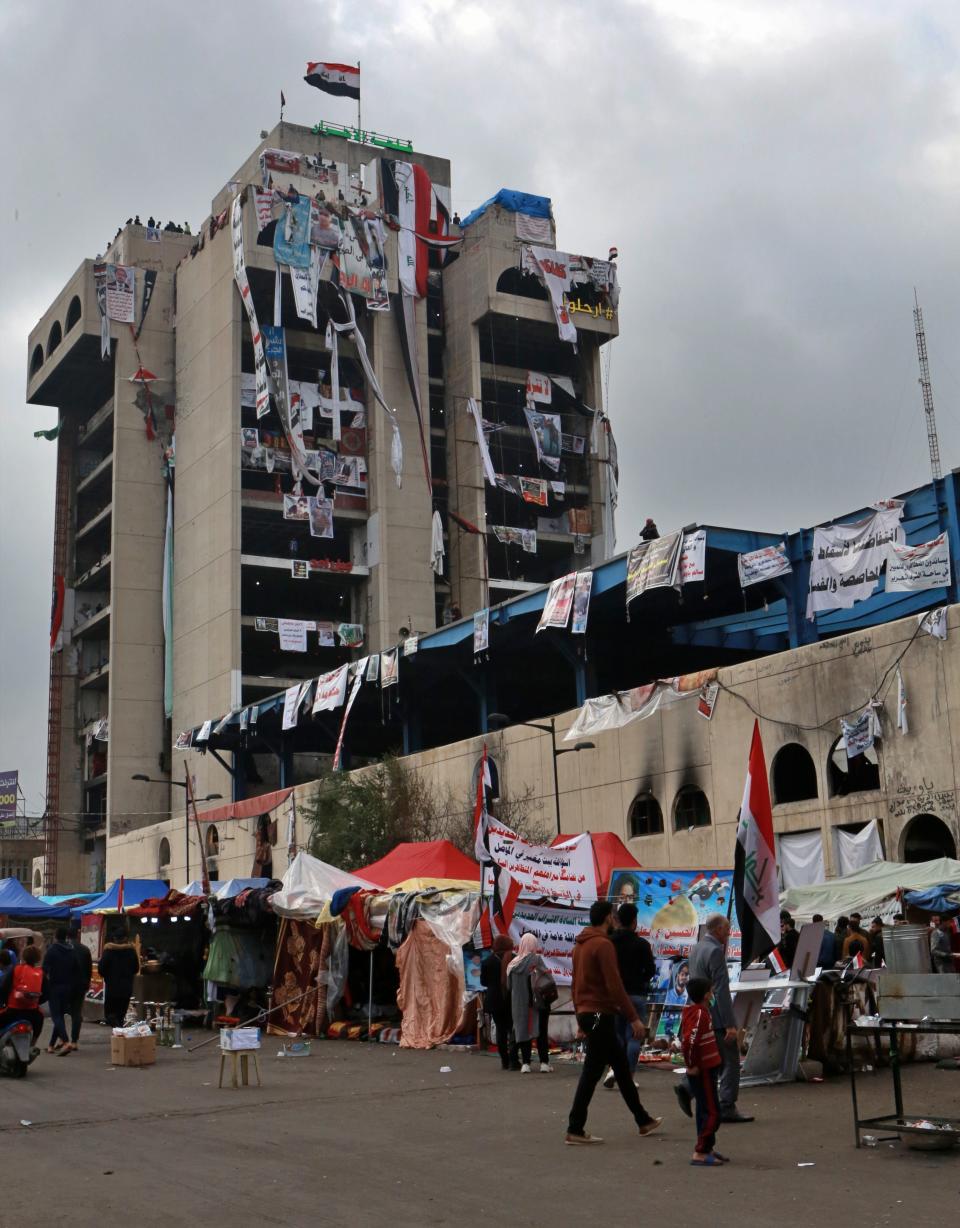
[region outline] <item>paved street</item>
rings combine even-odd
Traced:
[[[2,1228],[35,1220],[49,1228],[133,1222],[141,1228],[211,1220],[301,1227],[321,1222],[364,1225],[514,1225],[626,1223],[628,1218],[662,1216],[665,1224],[700,1221],[714,1228],[773,1220],[866,1228],[876,1225],[932,1223],[953,1212],[960,1187],[960,1153],[919,1154],[898,1145],[854,1151],[848,1085],[843,1082],[746,1090],[740,1104],[757,1115],[757,1123],[723,1130],[721,1147],[736,1163],[708,1172],[689,1168],[692,1126],[676,1109],[670,1072],[642,1071],[641,1096],[651,1110],[666,1117],[663,1133],[640,1140],[615,1093],[598,1090],[589,1126],[607,1142],[593,1150],[563,1147],[562,1138],[578,1068],[560,1063],[554,1076],[503,1074],[495,1058],[460,1051],[407,1052],[392,1046],[316,1041],[311,1059],[277,1060],[278,1041],[270,1038],[261,1054],[264,1087],[217,1090],[218,1054],[214,1045],[196,1053],[161,1050],[155,1068],[112,1069],[106,1029],[87,1027],[81,1052],[61,1060],[41,1055],[24,1081],[0,1080],[0,1152],[4,1177],[0,1208]],[[960,1074],[922,1066],[906,1071],[907,1109],[957,1113]],[[864,1076],[867,1106],[886,1107],[890,1075]]]

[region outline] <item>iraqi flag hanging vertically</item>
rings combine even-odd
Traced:
[[[489,847],[489,816],[487,806],[488,794],[492,786],[485,743],[479,770],[474,815],[475,854],[480,865],[482,875],[485,867],[490,866],[493,879],[493,898],[491,904],[482,911],[480,919],[481,940],[484,947],[491,947],[493,939],[492,922],[501,933],[508,933],[521,889],[519,882],[494,860]]]
[[[779,917],[780,907],[770,795],[759,723],[755,720],[744,792],[739,818],[735,854],[734,886],[737,916],[741,933],[742,967],[768,955],[780,940]]]
[[[348,97],[356,101],[360,100],[360,67],[329,62],[308,62],[304,79],[307,83],[332,95]]]

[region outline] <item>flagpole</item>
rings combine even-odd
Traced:
[[[357,101],[358,107],[358,117],[357,122],[358,134],[362,131],[361,108],[361,90],[359,85],[360,71],[360,62],[358,58],[357,71],[358,69],[358,97]]]

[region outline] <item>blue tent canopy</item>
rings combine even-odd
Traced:
[[[932,913],[951,913],[960,908],[960,884],[954,883],[945,883],[926,889],[903,892],[903,900],[905,904]]]
[[[504,188],[472,211],[462,222],[462,227],[467,227],[477,220],[491,206],[496,205],[513,212],[522,213],[534,217],[547,218],[551,217],[551,202],[550,198]]]
[[[51,919],[67,919],[71,912],[67,907],[44,904],[28,892],[16,878],[0,879],[0,914],[20,918]]]
[[[139,906],[145,899],[166,898],[168,892],[167,883],[162,880],[130,879],[124,878],[124,909]],[[74,910],[75,915],[85,915],[104,912],[114,912],[118,911],[119,895],[119,880],[116,880],[106,891],[79,909]]]

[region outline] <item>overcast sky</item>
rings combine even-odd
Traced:
[[[562,249],[603,257],[617,245],[621,280],[620,340],[612,346],[610,405],[622,458],[618,547],[631,546],[646,514],[664,530],[695,521],[779,531],[812,524],[928,480],[911,310],[915,284],[925,311],[944,468],[960,464],[958,219],[960,215],[960,8],[946,1],[588,0],[382,0],[285,3],[233,0],[228,5],[6,0],[0,8],[0,96],[4,117],[5,219],[0,246],[0,374],[5,442],[0,491],[0,769],[19,768],[31,813],[43,808],[55,445],[32,439],[33,430],[56,422],[55,410],[24,405],[27,334],[82,259],[100,253],[120,222],[135,213],[200,223],[216,193],[277,117],[281,87],[291,122],[353,121],[353,104],[320,94],[301,81],[307,58],[362,62],[365,126],[413,140],[416,149],[452,159],[454,205],[462,215],[503,186],[551,196]]]

